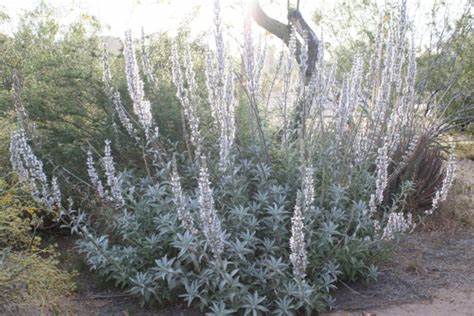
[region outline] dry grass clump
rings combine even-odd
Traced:
[[[16,314],[61,312],[62,308],[62,303],[64,296],[72,292],[74,288],[72,280],[72,274],[62,270],[58,267],[57,252],[53,249],[49,249],[35,252],[29,251],[12,252],[2,251],[2,256],[0,260],[0,312]]]

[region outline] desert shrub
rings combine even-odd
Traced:
[[[2,124],[3,137],[8,137],[9,131],[15,124],[17,103],[22,103],[27,113],[31,125],[35,127],[35,133],[30,133],[31,139],[36,138],[38,142],[33,141],[34,150],[43,158],[47,172],[54,169],[57,175],[62,174],[64,182],[68,176],[68,193],[81,196],[85,186],[79,186],[69,172],[80,178],[86,178],[87,175],[82,167],[84,150],[90,145],[99,147],[105,139],[114,139],[113,147],[122,148],[117,159],[124,164],[139,167],[142,162],[140,149],[133,146],[131,138],[123,137],[122,130],[113,123],[114,117],[113,106],[104,90],[102,79],[102,45],[108,41],[100,36],[101,24],[91,16],[84,15],[67,25],[62,25],[57,18],[58,12],[44,3],[40,3],[37,7],[19,16],[18,23],[12,34],[0,34],[0,117]],[[164,71],[154,75],[155,80],[152,84],[147,75],[145,82],[147,95],[154,104],[163,104],[163,107],[154,107],[153,111],[161,128],[161,134],[171,141],[183,143],[181,118],[179,105],[169,71]],[[171,62],[164,52],[169,52],[170,38],[164,35],[159,37],[147,38],[146,54],[157,69],[169,70]],[[125,92],[127,88],[123,68],[123,56],[120,51],[112,51],[110,55],[111,72],[114,76],[114,83],[120,91]],[[124,94],[123,106],[131,112],[131,99]],[[195,56],[201,49],[194,44],[193,49]],[[2,139],[1,146],[7,145],[8,141]],[[141,58],[142,50],[136,53]],[[181,36],[186,39],[186,33]]]
[[[17,314],[60,311],[62,298],[74,289],[71,273],[61,270],[57,259],[58,253],[52,245],[46,246],[35,230],[41,226],[44,215],[41,207],[35,204],[29,195],[23,192],[16,186],[1,179],[0,187],[0,313]]]
[[[206,51],[204,75],[207,95],[203,95],[189,47],[184,41],[182,49],[175,41],[171,47],[172,75],[187,130],[186,146],[176,146],[161,134],[140,74],[140,68],[131,33],[127,32],[123,43],[128,96],[114,84],[108,60],[104,57],[104,84],[117,124],[141,153],[140,162],[122,172],[111,141],[107,140],[102,154],[92,148],[87,152],[86,165],[97,208],[93,213],[76,209],[71,198],[64,204],[57,177],[47,177],[41,161],[32,151],[24,122],[11,138],[11,162],[22,183],[28,186],[37,202],[60,214],[60,220],[82,239],[78,243],[91,268],[146,301],[166,302],[182,300],[214,314],[239,313],[248,314],[316,312],[333,303],[330,293],[339,280],[373,279],[377,274],[376,262],[385,241],[413,228],[413,192],[427,183],[430,189],[420,191],[431,198],[431,205],[424,213],[432,213],[446,197],[454,172],[454,157],[450,156],[445,169],[434,142],[446,126],[439,112],[424,108],[415,91],[416,65],[414,45],[406,39],[409,28],[405,2],[389,15],[388,26],[381,21],[370,64],[366,66],[361,55],[355,58],[350,71],[341,82],[334,77],[334,66],[326,63],[322,41],[311,78],[306,77],[308,52],[304,39],[292,32],[288,48],[281,55],[274,85],[262,85],[266,51],[262,45],[255,45],[250,20],[246,20],[241,64],[237,65],[225,48],[218,1],[215,1],[214,44]],[[250,111],[247,120],[249,131],[240,134],[236,114],[243,105]],[[202,104],[209,106],[211,133],[201,115]],[[417,166],[433,160],[433,171],[427,175]],[[153,74],[146,61],[140,66],[146,76]],[[238,135],[252,135],[240,145]],[[235,94],[245,94],[246,100],[236,100]],[[123,100],[128,98],[132,106],[126,107]],[[427,133],[429,142],[421,141]],[[273,105],[265,100],[276,100]]]
[[[57,164],[80,175],[82,170],[75,168],[81,161],[76,159],[82,154],[81,146],[94,139],[102,140],[103,135],[112,135],[107,126],[106,98],[100,86],[100,60],[96,52],[100,43],[97,35],[98,25],[93,19],[80,19],[63,28],[57,21],[53,10],[43,2],[34,9],[26,12],[19,19],[18,27],[13,30],[13,35],[5,35],[0,46],[1,73],[0,104],[2,121],[14,122],[17,107],[21,102],[27,112],[30,124],[35,127],[35,133],[29,135],[33,138],[37,137],[34,148],[46,161],[52,156]],[[46,166],[48,170],[56,168],[49,162]]]

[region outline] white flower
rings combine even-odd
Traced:
[[[252,22],[251,16],[247,15],[244,21],[244,41],[242,58],[245,69],[246,79],[246,85],[249,93],[254,99],[258,97],[257,93],[259,92],[260,88],[260,80],[265,59],[266,51],[266,45],[259,44],[257,48],[254,45],[251,26]]]
[[[138,137],[135,129],[134,128],[132,123],[122,103],[120,95],[118,91],[114,91],[112,98],[112,102],[115,110],[118,116],[120,122],[125,129],[126,129],[127,133],[137,141],[138,141]]]
[[[201,150],[201,146],[202,142],[199,127],[200,123],[198,115],[197,102],[197,86],[190,49],[191,48],[187,45],[185,49],[185,59],[187,88],[185,88],[183,75],[181,69],[181,65],[178,52],[177,44],[173,43],[172,49],[173,75],[173,81],[177,89],[177,96],[182,106],[185,117],[189,125],[191,134],[190,137],[191,142],[196,149],[195,156],[200,158]]]
[[[177,214],[180,221],[184,228],[194,235],[198,233],[196,227],[195,229],[194,222],[192,216],[189,211],[186,207],[186,203],[183,192],[181,187],[180,178],[177,169],[176,162],[177,161],[173,160],[173,168],[171,176],[171,185],[173,196],[173,200],[176,206],[177,210]]]
[[[125,205],[125,202],[122,195],[122,191],[120,182],[116,175],[116,173],[113,159],[109,140],[106,140],[105,143],[104,156],[102,159],[103,164],[107,181],[107,184],[110,189],[110,196],[111,200],[115,203],[117,207],[121,207]]]
[[[28,143],[24,129],[20,129],[12,133],[10,144],[10,161],[13,169],[17,174],[21,183],[27,187],[35,200],[46,205],[50,209],[56,209],[61,207],[61,193],[56,178],[54,177],[50,186],[43,168],[43,162],[36,157]]]
[[[303,213],[305,214],[309,212],[313,207],[314,199],[315,199],[314,192],[314,184],[313,173],[314,171],[311,165],[306,167],[303,167],[302,178],[302,187]]]
[[[86,162],[87,166],[87,171],[91,182],[100,197],[103,198],[105,197],[105,194],[102,182],[99,177],[97,173],[96,169],[94,165],[94,161],[92,155],[92,153],[89,149],[87,152],[87,158]]]
[[[57,178],[55,177],[52,178],[51,189],[51,205],[55,207],[56,209],[60,209],[62,208],[61,199],[62,197],[61,192],[59,187]]]
[[[374,216],[372,215],[375,214],[377,210],[377,205],[375,200],[376,200],[375,194],[371,194],[369,202],[369,212],[370,216]]]
[[[384,198],[383,194],[388,183],[388,166],[389,162],[388,151],[388,144],[386,141],[383,146],[378,150],[378,154],[376,166],[377,171],[376,180],[376,200],[378,203],[382,203]]]

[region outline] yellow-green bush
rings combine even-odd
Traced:
[[[5,180],[0,180],[0,248],[10,247],[14,249],[23,249],[29,247],[34,250],[40,243],[40,237],[32,235],[32,230],[36,226],[40,224],[40,217],[39,215],[40,209],[36,208],[33,202],[26,195],[22,196],[16,188],[12,188],[8,189],[8,185]]]
[[[34,202],[24,194],[15,185],[11,186],[4,180],[0,180],[0,313],[17,314],[44,312],[50,312],[61,309],[62,298],[73,290],[72,274],[59,268],[58,251],[51,245],[45,246],[35,230],[41,223],[41,209],[35,206]]]

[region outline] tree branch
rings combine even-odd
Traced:
[[[251,15],[257,24],[259,25],[267,31],[279,38],[287,45],[288,45],[290,37],[290,30],[288,25],[281,22],[268,16],[263,10],[260,5],[258,0],[252,0],[250,3],[250,11]]]
[[[315,65],[318,57],[318,53],[320,42],[316,34],[309,25],[304,19],[301,13],[298,9],[290,9],[288,13],[288,19],[289,23],[293,26],[295,30],[306,42],[308,49],[308,58],[307,63],[306,78],[308,82],[310,80],[315,69]]]
[[[261,7],[258,0],[252,0],[250,3],[250,13],[256,23],[267,31],[280,39],[288,46],[290,38],[290,25],[294,27],[295,31],[304,39],[307,41],[308,51],[308,56],[306,76],[307,81],[309,81],[314,71],[316,59],[317,60],[319,44],[320,42],[318,38],[307,22],[303,18],[299,9],[288,9],[288,25],[268,16]],[[297,39],[296,48],[296,53],[297,61],[300,65],[301,42]]]

